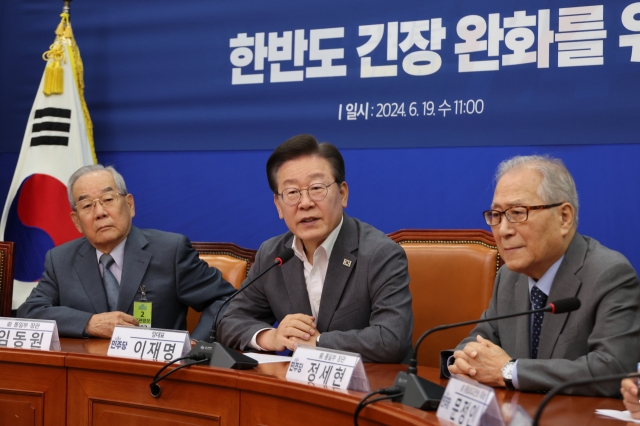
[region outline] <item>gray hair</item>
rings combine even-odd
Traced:
[[[73,187],[77,180],[82,176],[93,172],[104,171],[111,173],[114,179],[118,192],[124,195],[127,194],[126,184],[122,176],[111,166],[106,167],[100,164],[91,165],[83,166],[70,176],[67,187],[68,197],[72,209],[75,209],[75,202],[73,198]]]
[[[573,206],[575,211],[575,224],[578,225],[578,215],[579,205],[578,196],[575,183],[569,171],[561,160],[547,155],[533,155],[529,156],[515,156],[500,163],[497,169],[495,179],[497,183],[502,176],[511,171],[518,169],[529,169],[538,171],[542,176],[542,180],[537,190],[538,196],[547,204],[551,204],[561,202],[567,202]]]

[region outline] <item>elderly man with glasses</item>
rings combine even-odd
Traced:
[[[491,228],[505,265],[499,270],[490,304],[483,317],[493,317],[544,307],[547,302],[570,297],[580,298],[582,305],[579,310],[569,313],[553,315],[541,313],[480,324],[461,343],[454,354],[455,363],[448,368],[453,373],[466,375],[488,385],[528,391],[546,391],[566,381],[635,371],[640,351],[640,288],[636,272],[624,256],[603,246],[595,240],[577,233],[578,215],[578,199],[573,178],[560,160],[541,156],[511,158],[500,164],[496,178],[497,183],[491,209],[484,212],[484,218]],[[610,396],[619,396],[619,385],[612,382],[567,389],[568,394]]]
[[[359,353],[364,361],[395,363],[402,361],[410,349],[413,319],[406,257],[404,250],[380,231],[365,223],[344,214],[349,195],[343,158],[338,150],[329,143],[318,143],[312,135],[298,135],[281,144],[267,161],[267,176],[279,217],[284,220],[289,232],[271,239],[262,244],[245,284],[258,275],[286,248],[293,248],[295,257],[281,267],[270,271],[232,301],[220,323],[219,336],[223,343],[242,350],[252,349],[271,351],[294,350],[299,343]]]
[[[138,320],[133,316],[134,302],[146,300],[145,321],[151,316],[150,327],[185,330],[186,326],[186,314],[189,306],[203,313],[193,334],[193,338],[202,339],[208,337],[216,313],[220,305],[235,289],[221,277],[221,272],[202,261],[185,236],[149,229],[141,230],[131,224],[135,213],[133,195],[128,193],[122,176],[112,167],[89,165],[81,168],[72,175],[68,184],[68,194],[72,209],[71,218],[76,227],[84,236],[50,250],[45,257],[45,273],[28,298],[18,309],[18,317],[56,320],[60,336],[110,338],[116,325],[139,325]]]

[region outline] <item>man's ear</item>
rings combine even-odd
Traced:
[[[340,193],[342,205],[343,208],[346,208],[348,203],[349,190],[346,182],[342,182],[340,185]]]
[[[135,215],[135,205],[133,195],[129,193],[125,196],[125,200],[129,208],[131,215],[132,219]]]
[[[80,223],[79,218],[76,212],[77,211],[72,210],[70,214],[72,220],[77,230],[82,234],[83,234],[83,232],[80,226]]]
[[[562,236],[566,236],[571,230],[575,225],[575,210],[573,206],[569,203],[565,203],[558,207],[560,214],[561,226],[561,230]]]
[[[276,208],[280,219],[284,219],[283,214],[281,208],[279,205],[278,200],[278,195],[276,194],[274,194],[274,204]]]

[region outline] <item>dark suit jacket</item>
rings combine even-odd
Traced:
[[[332,251],[323,288],[317,321],[317,327],[321,334],[320,346],[335,349],[360,353],[365,361],[394,363],[402,361],[410,349],[413,321],[406,256],[403,249],[380,231],[367,224],[344,215],[344,221]],[[303,269],[303,262],[295,257],[281,267],[274,268],[231,301],[220,323],[219,332],[220,340],[227,345],[245,350],[257,330],[269,327],[276,321],[280,321],[288,314],[300,313],[312,315]],[[289,232],[262,243],[244,286],[270,265],[285,247],[291,247],[293,235]]]
[[[142,230],[132,227],[125,244],[124,259],[117,310],[132,314],[134,300],[140,300],[140,286],[145,285],[147,299],[153,303],[152,327],[159,328],[185,330],[188,305],[204,313],[192,337],[199,339],[208,337],[215,314],[221,303],[234,291],[233,287],[222,278],[221,272],[201,261],[186,236],[154,230]],[[85,327],[92,315],[109,311],[107,300],[100,272],[95,248],[83,237],[52,249],[47,253],[43,277],[23,304],[18,309],[18,317],[56,320],[60,336],[82,337]]]
[[[572,380],[636,371],[636,363],[640,357],[640,285],[635,271],[624,256],[603,246],[595,240],[576,233],[555,276],[548,299],[552,301],[569,297],[578,297],[582,304],[579,310],[564,314],[545,314],[541,332],[537,359],[530,359],[530,316],[522,316],[478,325],[458,347],[460,349],[479,334],[500,346],[513,358],[518,359],[517,373],[519,388],[525,391],[546,391],[559,384]],[[530,310],[528,279],[525,275],[510,271],[505,265],[500,270],[496,279],[493,295],[488,310],[483,314],[483,318]],[[598,385],[586,386],[565,390],[570,394],[609,396],[619,395],[620,382],[610,382]]]

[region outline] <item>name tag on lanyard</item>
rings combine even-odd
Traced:
[[[134,307],[133,312],[134,316],[139,323],[139,326],[145,328],[152,328],[152,302],[148,301],[146,297],[146,289],[144,285],[140,285],[141,295],[140,300],[134,302]]]

